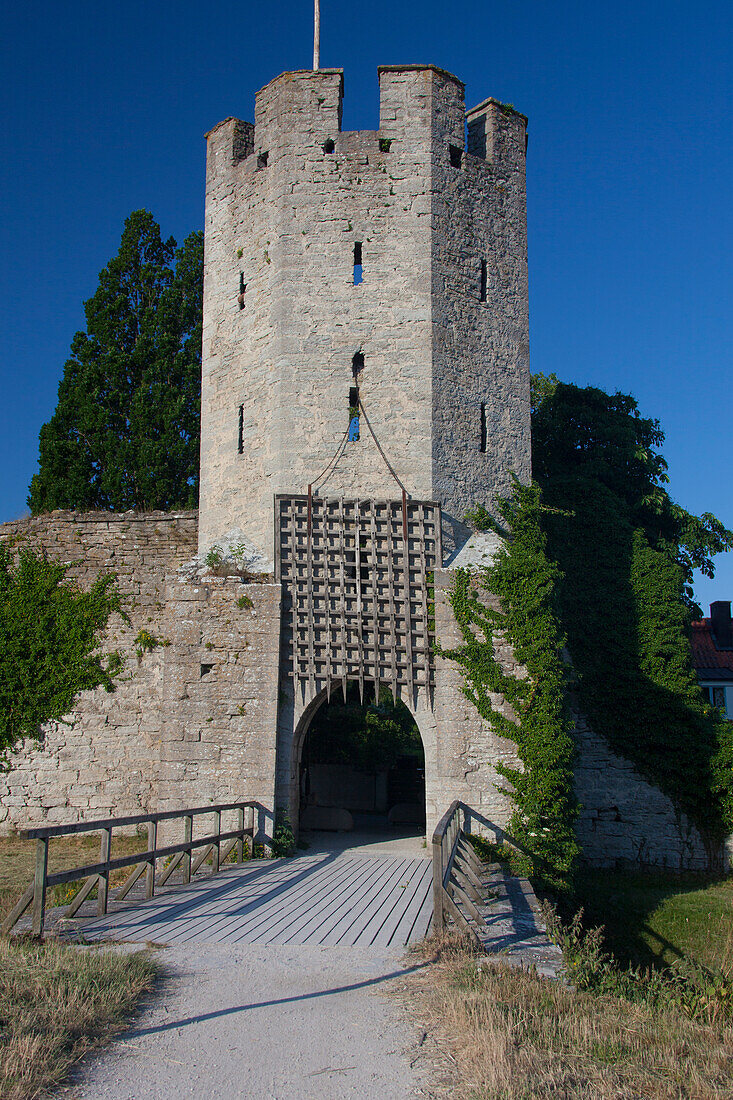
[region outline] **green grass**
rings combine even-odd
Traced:
[[[585,870],[578,874],[571,908],[584,907],[584,926],[604,925],[605,929],[605,945],[622,964],[667,966],[684,957],[692,956],[709,968],[730,969],[733,964],[733,877],[713,880],[690,876],[678,877],[656,873],[626,872],[606,870]]]

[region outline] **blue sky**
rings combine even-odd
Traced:
[[[611,5],[523,0],[507,5],[372,0],[369,5],[322,0],[321,64],[345,68],[344,128],[377,127],[377,64],[430,62],[451,70],[465,82],[468,106],[492,94],[529,115],[528,199],[532,368],[566,380],[634,393],[644,414],[658,416],[666,433],[671,495],[691,512],[711,511],[733,527],[730,348],[733,344],[733,146],[731,139],[733,4],[623,1]],[[178,240],[203,223],[204,132],[229,114],[252,120],[255,91],[280,71],[311,66],[312,0],[235,4],[120,0],[115,4],[29,2],[5,7],[0,47],[3,144],[0,296],[3,400],[0,409],[0,521],[23,514],[29,479],[36,469],[38,429],[55,409],[57,387],[73,333],[83,326],[82,304],[96,289],[98,272],[116,251],[125,216],[143,206]],[[698,599],[733,598],[733,553],[718,559],[717,578],[697,586]]]

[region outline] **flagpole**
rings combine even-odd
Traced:
[[[313,59],[313,70],[318,72],[320,65],[320,0],[314,0],[314,36]]]

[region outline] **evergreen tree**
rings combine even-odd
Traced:
[[[59,509],[146,510],[196,507],[198,491],[203,240],[201,232],[191,233],[178,250],[173,238],[163,242],[158,226],[149,211],[134,211],[126,220],[119,251],[100,274],[97,292],[85,305],[87,331],[75,334],[59,388],[58,405],[50,421],[41,428],[39,471],[32,479],[28,503],[33,514]]]

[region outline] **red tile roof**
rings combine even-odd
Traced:
[[[715,642],[709,617],[692,623],[691,643],[692,647],[692,663],[700,679],[733,679],[733,649],[718,649]]]

